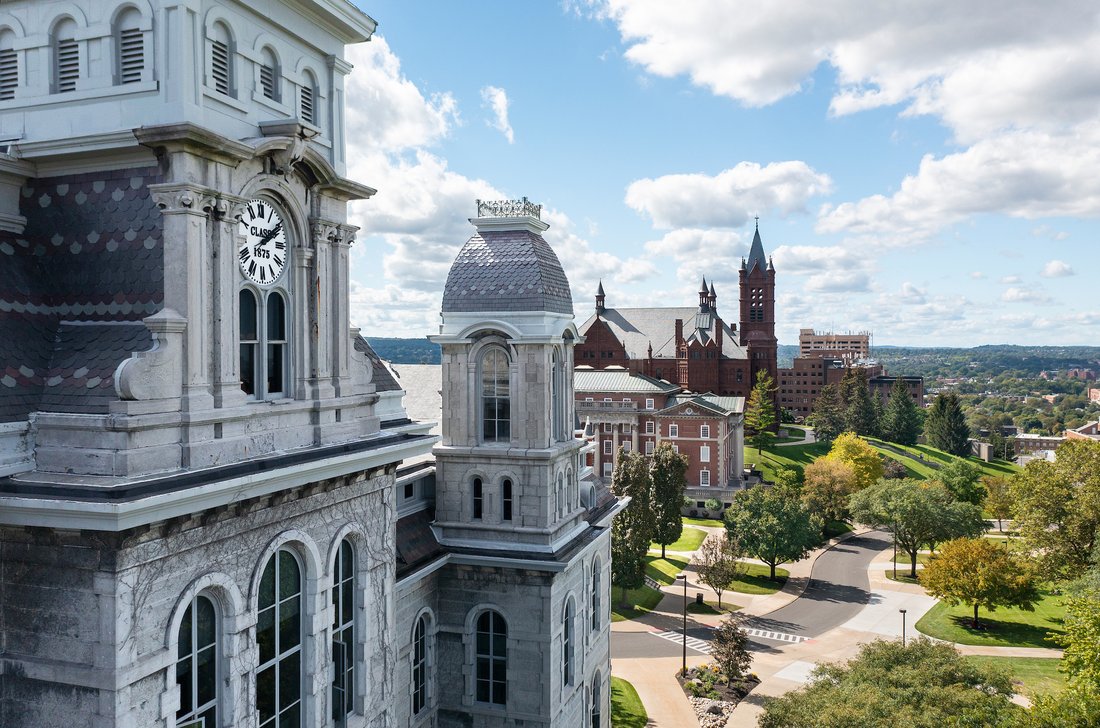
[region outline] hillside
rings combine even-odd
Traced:
[[[441,364],[440,347],[425,338],[408,339],[402,338],[365,337],[369,344],[382,359],[397,364]]]

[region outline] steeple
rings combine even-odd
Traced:
[[[761,239],[759,234],[758,221],[758,217],[753,240],[751,244],[747,263],[742,266],[750,273],[758,266],[764,271],[768,263],[763,248]]]
[[[716,300],[717,296],[713,281],[710,283],[708,302],[712,310],[716,310]]]
[[[595,306],[597,313],[603,312],[605,308],[605,293],[602,284],[602,280],[600,280],[595,298]]]
[[[699,303],[700,309],[704,309],[708,306],[709,290],[704,276],[701,283],[701,287],[699,291]]]

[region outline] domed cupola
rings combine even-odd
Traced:
[[[569,284],[557,256],[541,235],[549,226],[540,219],[541,207],[524,198],[520,200],[498,201],[477,201],[478,217],[470,219],[477,231],[463,246],[449,272],[444,291],[442,305],[442,314],[466,312],[506,312],[535,311],[573,315],[573,306]]]

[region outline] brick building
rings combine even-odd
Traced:
[[[826,333],[819,333],[811,328],[802,328],[799,335],[799,357],[824,358],[832,358],[841,359],[847,362],[870,358],[870,332]]]

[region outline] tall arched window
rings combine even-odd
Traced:
[[[414,631],[412,662],[412,713],[417,716],[426,707],[428,700],[428,674],[429,666],[427,645],[428,633],[428,615],[421,615],[417,620]]]
[[[594,631],[599,630],[601,621],[600,608],[600,592],[601,564],[599,559],[594,559],[592,567],[591,608],[591,629]]]
[[[511,480],[506,478],[502,481],[501,488],[501,521],[511,521],[513,517],[513,485]]]
[[[259,592],[256,634],[259,653],[259,664],[256,670],[256,697],[260,728],[301,728],[302,722],[302,583],[300,566],[294,554],[287,549],[279,549],[268,562],[262,575]]]
[[[475,652],[476,668],[476,702],[505,705],[507,698],[507,627],[503,618],[499,613],[490,610],[482,613],[477,619]]]
[[[218,627],[217,612],[212,599],[200,593],[193,598],[184,613],[178,632],[178,653],[176,667],[176,681],[179,691],[180,705],[176,715],[177,724],[201,720],[208,726],[218,726]]]
[[[250,289],[241,289],[239,293],[239,328],[240,332],[239,361],[242,390],[249,395],[254,395],[256,391],[257,371],[258,361],[256,353],[259,342],[258,315],[258,306],[255,294]]]
[[[266,98],[275,101],[281,101],[281,71],[279,61],[273,49],[269,46],[265,46],[261,52],[261,60],[259,68],[259,86],[261,94]]]
[[[75,92],[80,74],[80,43],[76,40],[77,24],[70,18],[65,18],[56,24],[52,32],[53,70],[52,86],[55,93]]]
[[[502,349],[494,347],[489,349],[482,355],[481,364],[482,437],[483,442],[510,442],[510,390],[509,363],[507,355]]]
[[[8,100],[14,98],[16,90],[19,85],[19,56],[14,47],[16,38],[15,34],[6,28],[0,31],[0,100]]]
[[[266,372],[266,392],[268,396],[285,393],[285,372],[287,333],[286,301],[282,294],[277,291],[272,291],[267,295],[266,320],[267,327],[265,368]]]
[[[484,507],[484,490],[482,478],[474,478],[472,482],[472,519],[482,519]]]
[[[141,28],[142,16],[136,8],[130,7],[119,14],[116,20],[114,30],[115,62],[115,84],[139,83],[142,79],[146,61],[144,32]]]
[[[591,724],[591,728],[601,728],[601,710],[602,706],[601,679],[599,673],[594,676],[592,685]]]
[[[318,90],[316,78],[311,71],[307,70],[302,73],[302,85],[300,91],[299,105],[300,107],[300,118],[305,122],[314,125],[319,125],[318,114]]]
[[[563,368],[560,356],[555,349],[552,356],[551,396],[552,440],[556,442],[564,440],[565,423],[564,418],[564,383]]]
[[[569,597],[566,602],[563,617],[563,631],[562,644],[563,648],[562,665],[563,685],[570,686],[574,684],[575,675],[574,666],[575,634],[574,635],[575,608],[573,598]]]
[[[332,660],[333,664],[332,699],[333,718],[339,726],[345,724],[347,715],[353,711],[355,686],[355,631],[354,627],[355,605],[355,554],[350,542],[345,538],[341,543],[333,565],[333,586],[332,590],[333,624]]]
[[[209,75],[207,85],[213,88],[218,92],[229,96],[236,97],[235,69],[235,47],[233,37],[228,27],[223,22],[217,22],[212,27],[210,36],[209,57]]]

